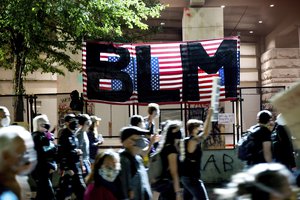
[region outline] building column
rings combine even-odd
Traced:
[[[182,35],[183,41],[192,40],[201,40],[217,38],[223,38],[224,36],[224,26],[223,13],[223,9],[218,7],[207,8],[199,7],[191,7],[189,8],[185,8],[183,13],[182,26]],[[192,4],[193,0],[191,0]]]

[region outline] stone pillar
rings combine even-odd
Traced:
[[[262,86],[285,86],[287,87],[296,82],[300,80],[300,48],[274,48],[262,54],[261,61],[262,65],[261,66],[262,72],[261,77],[262,75]],[[271,97],[278,92],[278,89],[270,89],[263,94],[263,100],[267,101]]]
[[[298,43],[300,49],[300,26],[298,26],[298,31],[297,29],[298,33]]]
[[[212,8],[204,8],[200,7],[202,8],[185,8],[183,13],[182,28],[183,41],[192,40],[200,40],[218,38],[223,38],[224,36],[224,26],[223,13],[223,9],[218,7]]]

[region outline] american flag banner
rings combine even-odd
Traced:
[[[150,59],[151,75],[151,87],[152,91],[179,90],[180,99],[179,102],[183,101],[182,97],[183,83],[183,75],[184,71],[182,59],[182,49],[181,45],[188,43],[186,42],[158,43],[116,44],[101,43],[91,42],[95,45],[102,45],[95,53],[93,48],[87,48],[90,42],[84,42],[83,47],[83,92],[85,100],[113,104],[123,104],[144,103],[146,102],[139,102],[138,93],[138,88],[143,86],[138,84],[138,79],[144,79],[138,73],[138,64],[137,47],[142,46],[146,46],[150,47]],[[202,69],[200,65],[198,68],[198,84],[193,87],[198,87],[199,99],[196,103],[209,103],[211,99],[212,85],[213,77],[217,76],[220,77],[221,86],[220,89],[220,101],[225,101],[234,96],[227,97],[225,85],[226,79],[224,67],[220,65],[217,72],[208,74],[205,69]],[[226,38],[200,41],[193,42],[201,44],[208,57],[218,59],[215,55],[224,40],[232,40],[236,41],[235,53],[234,57],[236,66],[233,65],[235,81],[234,85],[239,85],[239,60],[240,44],[238,36]],[[102,98],[103,96],[119,92],[125,88],[123,79],[115,75],[119,72],[124,75],[128,74],[131,80],[132,90],[130,97],[126,100],[118,101],[117,95],[113,101]],[[118,48],[124,48],[129,53],[128,64],[120,70],[114,70],[112,73],[113,65],[116,66],[121,62],[121,57],[119,53],[114,50]],[[157,103],[179,103],[177,102],[161,101]],[[98,83],[90,87],[92,80]],[[93,71],[93,75],[89,75],[89,71]],[[92,95],[96,92],[99,95]]]

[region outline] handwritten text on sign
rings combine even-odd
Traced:
[[[221,124],[234,124],[234,114],[232,113],[219,113],[218,118],[218,123]]]

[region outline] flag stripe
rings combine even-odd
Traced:
[[[136,72],[136,56],[135,47],[142,45],[151,45],[151,61],[152,79],[158,78],[159,90],[178,90],[182,91],[182,65],[180,45],[188,43],[184,42],[175,42],[173,43],[164,43],[132,44],[116,44],[115,47],[120,47],[127,48],[131,56],[131,60],[129,65],[133,65],[134,70],[130,70],[126,69],[121,71],[131,72],[130,75],[133,80],[133,84],[136,84],[137,75]],[[224,73],[210,74],[206,74],[203,70],[199,69],[198,72],[198,81],[200,101],[197,103],[210,103],[213,76],[223,76]],[[194,41],[201,44],[209,56],[214,56],[220,45],[224,39],[222,39],[199,41]],[[116,90],[115,85],[117,85],[114,80],[99,79],[99,88],[103,90]],[[101,52],[99,56],[100,61],[113,62],[117,62],[119,58],[118,54]],[[125,102],[107,102],[113,104],[123,104],[138,103],[137,92],[134,91],[129,101]],[[225,95],[225,90],[224,86],[220,86],[220,101],[226,100]],[[86,47],[83,46],[82,60],[83,62],[83,68],[85,71],[86,59]],[[233,39],[237,40],[237,49],[239,54],[240,43],[238,37],[231,37],[225,39]],[[84,81],[84,94],[86,94],[86,87],[87,77],[86,73],[83,73]],[[237,61],[239,59],[239,55],[237,55]],[[181,92],[179,96],[183,96]],[[98,101],[102,103],[106,101]]]

